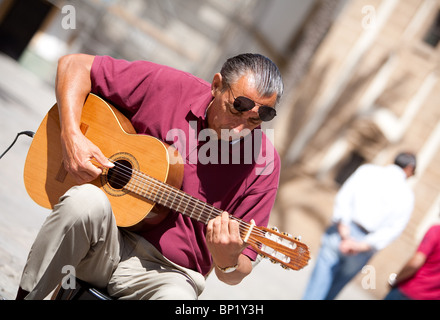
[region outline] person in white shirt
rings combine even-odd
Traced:
[[[416,156],[410,153],[400,153],[393,164],[384,167],[370,164],[363,165],[357,169],[341,188],[336,196],[332,224],[323,236],[320,252],[303,298],[307,300],[333,300],[345,286],[366,264],[371,257],[378,251],[384,248],[399,236],[406,226],[409,220],[414,207],[414,194],[406,180],[415,174],[416,164]]]

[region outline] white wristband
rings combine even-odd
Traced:
[[[221,272],[226,273],[231,273],[235,271],[238,267],[238,263],[234,266],[233,266],[222,268],[216,265],[216,266]]]

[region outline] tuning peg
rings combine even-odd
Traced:
[[[286,232],[282,232],[283,235],[288,237],[292,237],[292,235]]]
[[[273,264],[277,264],[279,262],[273,259],[270,259],[270,260]]]
[[[279,229],[276,227],[273,227],[270,229],[276,232],[279,232]]]
[[[290,270],[292,269],[287,266],[282,264],[281,267],[286,270]]]
[[[300,241],[301,241],[302,237],[303,236],[298,236],[294,238],[295,240]]]

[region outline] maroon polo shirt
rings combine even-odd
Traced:
[[[414,275],[401,284],[399,285],[399,289],[407,296],[414,300],[440,300],[440,225],[437,224],[430,227],[416,251],[423,253],[426,257],[426,261],[417,271]]]
[[[184,160],[184,174],[182,190],[191,195],[247,222],[254,218],[257,226],[267,226],[270,212],[274,203],[279,182],[280,162],[278,155],[268,138],[258,129],[244,139],[234,144],[223,141],[216,141],[206,138],[206,110],[212,99],[210,83],[184,72],[165,66],[143,61],[130,62],[105,56],[96,56],[91,70],[92,92],[110,101],[122,111],[130,120],[139,134],[148,134],[176,147],[180,152]],[[166,257],[177,264],[197,271],[206,276],[213,263],[205,241],[206,225],[176,212],[171,212],[166,219],[153,229],[142,235]],[[242,252],[254,261],[256,253],[249,247]]]

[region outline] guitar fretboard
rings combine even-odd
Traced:
[[[210,220],[221,214],[222,211],[213,206],[202,201],[174,187],[164,183],[143,173],[133,169],[132,174],[132,179],[126,184],[125,189],[130,191],[149,200],[157,203],[205,224]]]

